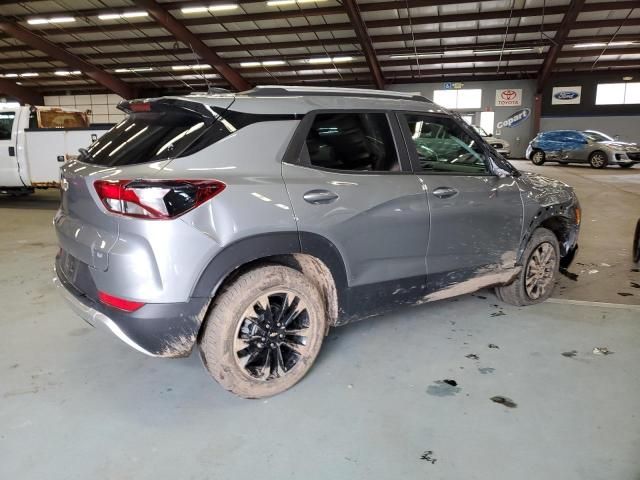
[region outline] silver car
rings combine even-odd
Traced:
[[[594,168],[603,168],[609,165],[617,165],[623,168],[629,168],[640,161],[640,147],[633,143],[622,142],[614,139],[604,133],[592,130],[579,131],[575,130],[559,130],[539,133],[529,144],[525,155],[536,165],[541,165],[548,161],[554,161],[562,164],[575,163],[588,163]]]
[[[194,95],[123,102],[120,107],[128,116],[62,169],[62,198],[54,223],[61,249],[56,259],[57,285],[74,310],[93,326],[104,327],[140,353],[158,357],[187,356],[197,344],[208,371],[223,387],[243,397],[263,397],[281,392],[299,381],[314,362],[328,328],[407,305],[417,305],[491,286],[502,300],[517,305],[537,304],[550,296],[559,267],[570,263],[577,247],[580,209],[572,188],[558,181],[520,172],[490,148],[470,127],[423,97],[369,90],[264,87],[237,94]]]
[[[476,125],[471,126],[482,136],[485,141],[499,153],[505,157],[505,158],[509,158],[511,154],[511,146],[509,142],[503,139],[498,138],[487,132],[480,126]]]

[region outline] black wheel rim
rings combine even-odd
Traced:
[[[263,295],[253,302],[240,319],[234,340],[234,352],[237,363],[246,375],[258,380],[269,381],[282,377],[291,372],[308,353],[309,341],[312,328],[307,307],[300,295],[290,290],[281,290]]]
[[[530,299],[536,300],[542,297],[552,287],[555,273],[556,262],[557,262],[555,248],[548,242],[542,242],[532,253],[528,262],[525,274],[525,290]]]

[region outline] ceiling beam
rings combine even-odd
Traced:
[[[384,89],[384,79],[376,53],[368,33],[367,28],[363,20],[357,5],[356,0],[343,0],[343,5],[348,15],[363,52],[369,69],[374,81],[375,86],[379,89]]]
[[[102,70],[96,66],[68,52],[57,45],[33,33],[21,26],[17,24],[9,22],[0,22],[0,29],[11,36],[30,46],[43,52],[65,63],[70,67],[83,71],[88,76],[104,86],[113,92],[127,99],[136,97],[135,90],[130,86],[121,80]]]
[[[571,30],[575,26],[577,29],[576,21],[585,4],[586,0],[571,0],[560,26],[557,30],[553,40],[553,43],[548,52],[538,75],[536,93],[541,94],[544,89],[558,58],[560,53]]]
[[[192,49],[207,63],[214,69],[235,89],[241,91],[246,90],[251,88],[251,84],[244,79],[240,74],[233,69],[219,56],[199,38],[177,20],[159,4],[152,0],[134,0],[137,5],[145,9],[156,21],[160,25],[170,32],[174,37]]]
[[[17,98],[21,103],[35,105],[43,105],[44,103],[43,96],[39,93],[29,88],[24,87],[4,78],[0,78],[0,93],[12,97]]]

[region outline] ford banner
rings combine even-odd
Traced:
[[[581,86],[574,86],[572,87],[554,87],[552,93],[552,105],[569,104],[581,104]]]

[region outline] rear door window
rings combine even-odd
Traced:
[[[400,170],[399,160],[389,122],[386,114],[374,112],[347,113],[339,112],[317,114],[310,129],[305,142],[309,157],[309,162],[312,167],[360,172],[373,172],[396,171]]]

